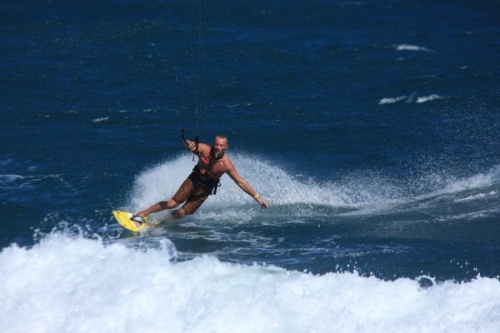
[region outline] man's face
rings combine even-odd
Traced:
[[[227,139],[223,138],[216,137],[213,144],[213,147],[215,154],[216,157],[220,157],[224,153],[227,148]]]

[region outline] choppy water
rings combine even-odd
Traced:
[[[0,4],[1,78],[0,212],[3,217],[0,239],[0,323],[8,332],[86,332],[170,331],[175,332],[339,332],[391,331],[497,332],[499,328],[500,171],[498,87],[500,39],[497,3],[408,1],[322,1],[262,2],[126,1],[98,2],[6,1]],[[137,211],[172,195],[195,163],[180,143],[180,129],[209,143],[218,132],[229,136],[229,154],[241,175],[267,200],[271,209],[263,210],[225,175],[217,195],[210,198],[195,215],[137,236],[121,229],[110,216],[113,209]]]

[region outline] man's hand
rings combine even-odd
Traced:
[[[183,144],[185,148],[191,150],[189,151],[194,152],[196,150],[197,146],[195,142],[189,140],[185,140],[184,142],[183,140]]]
[[[268,207],[267,203],[259,196],[260,197],[256,198],[256,200],[261,206],[263,208],[267,209]]]

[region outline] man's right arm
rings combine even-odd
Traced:
[[[194,153],[196,149],[196,143],[193,141],[186,139],[182,141],[184,142],[183,143],[184,147]]]
[[[209,152],[211,147],[204,143],[199,143],[197,144],[196,142],[189,140],[185,139],[183,142],[184,147],[189,150],[194,154],[197,154],[197,151],[204,152]],[[208,154],[210,153],[205,153]]]

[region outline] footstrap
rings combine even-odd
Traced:
[[[131,220],[138,223],[143,224],[147,222],[147,218],[143,217],[142,217],[135,215],[130,218]]]

